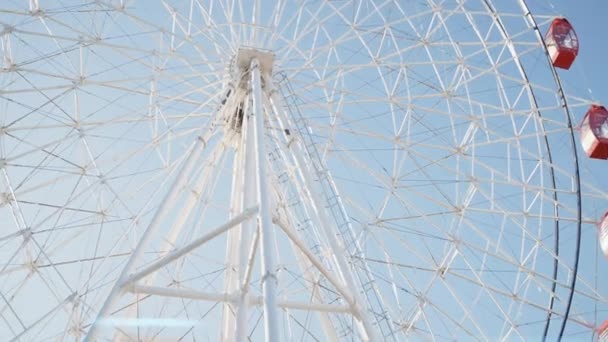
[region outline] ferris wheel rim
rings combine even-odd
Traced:
[[[560,328],[559,337],[559,341],[563,337],[574,295],[580,254],[582,222],[581,193],[581,188],[578,153],[576,147],[573,151],[574,155],[575,179],[576,191],[578,199],[577,201],[578,221],[576,229],[577,233],[575,240],[575,258],[573,271],[574,275],[571,281],[567,308]],[[520,0],[524,15],[530,22],[536,34],[538,39],[546,52],[547,62],[551,69],[560,99],[563,104],[564,113],[570,129],[570,139],[573,146],[577,145],[569,107],[560,78],[548,52],[547,46],[542,33],[539,28],[526,1],[527,0]],[[555,298],[551,297],[548,309],[546,324],[543,333],[543,340],[546,340],[553,312],[553,307]],[[559,220],[555,221],[555,253],[559,256]],[[545,135],[545,140],[549,161],[552,163],[551,147],[547,138]],[[555,258],[554,263],[553,276],[556,280],[558,271],[558,262]],[[555,190],[555,177],[553,168],[550,169],[553,186]],[[558,282],[554,281],[552,287],[554,293]],[[494,9],[488,0],[484,0],[488,7]],[[530,89],[534,102],[537,103],[532,89]],[[558,203],[557,192],[554,192],[554,198]],[[557,204],[554,210],[559,211]],[[504,30],[504,26],[500,24],[501,29]],[[525,71],[522,66],[523,73],[525,75]],[[538,115],[542,115],[539,110]],[[523,77],[528,81],[526,76]]]

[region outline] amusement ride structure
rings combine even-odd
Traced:
[[[343,0],[36,1],[0,3],[0,339],[8,341],[297,341],[501,340],[583,338],[605,335],[608,301],[605,278],[597,275],[602,251],[608,256],[608,221],[597,208],[608,208],[608,192],[583,175],[587,168],[608,158],[608,111],[600,104],[568,91],[561,79],[584,48],[567,18],[543,14],[526,1],[454,0],[445,1]]]

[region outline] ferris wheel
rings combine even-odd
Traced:
[[[608,307],[608,295],[597,275],[598,247],[595,224],[599,216],[587,210],[589,204],[608,208],[607,192],[580,176],[587,158],[578,140],[577,121],[592,102],[565,90],[557,68],[568,69],[578,50],[578,39],[567,20],[530,9],[525,1],[456,0],[452,1],[242,1],[238,0],[142,1],[39,1],[0,3],[0,339],[10,341],[117,340],[124,341],[315,341],[494,340],[592,338]],[[587,134],[583,149],[601,148],[604,140]],[[595,113],[608,113],[594,104]]]

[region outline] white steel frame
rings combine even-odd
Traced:
[[[272,55],[268,52],[241,48],[236,58],[236,102],[242,103],[244,115],[237,140],[232,179],[231,202],[232,217],[228,221],[185,245],[161,255],[160,259],[144,267],[137,267],[138,262],[166,216],[211,137],[215,132],[211,130],[195,144],[160,207],[128,260],[84,341],[96,341],[100,335],[100,323],[107,319],[120,297],[128,293],[192,299],[224,303],[221,337],[223,341],[246,341],[248,332],[248,308],[253,305],[262,307],[264,315],[264,334],[267,341],[281,341],[279,309],[307,310],[317,313],[327,339],[335,342],[339,338],[327,313],[350,314],[355,319],[361,339],[365,341],[380,340],[377,330],[361,296],[362,287],[345,258],[344,247],[337,238],[338,231],[326,212],[323,196],[315,191],[315,181],[312,174],[310,156],[302,146],[297,136],[285,146],[278,147],[293,161],[294,175],[302,181],[298,188],[305,207],[310,208],[309,214],[324,233],[322,238],[331,256],[331,268],[338,272],[332,273],[299,236],[286,219],[290,214],[277,206],[277,200],[271,195],[281,193],[269,174],[266,147],[268,134],[265,122],[271,117],[279,123],[283,131],[287,132],[288,115],[281,110],[280,100],[272,83]],[[228,265],[223,293],[151,286],[156,272],[165,266],[181,258],[222,234],[228,234],[226,256]],[[314,301],[309,303],[278,299],[277,292],[279,285],[275,257],[277,228],[289,238],[306,278],[311,280],[315,277],[307,270],[309,264],[336,289],[345,304],[325,304],[321,295],[314,293]],[[181,211],[164,245],[169,248],[174,245],[181,230],[196,201],[196,196],[191,195]],[[249,289],[252,270],[258,252],[261,258],[263,296],[250,296]],[[206,173],[202,172],[198,179],[193,194],[201,193]],[[227,143],[222,142],[216,153],[224,153]],[[235,114],[230,110],[219,110],[226,115]],[[225,131],[226,136],[235,135],[233,131]],[[231,315],[231,307],[235,307],[236,315]],[[344,208],[340,203],[340,210],[344,213]]]
[[[4,27],[0,35],[3,72],[7,76],[1,102],[13,107],[23,95],[38,103],[40,110],[31,113],[28,104],[19,104],[4,113],[14,122],[1,128],[2,140],[15,150],[3,152],[0,162],[2,189],[0,204],[14,229],[0,239],[14,250],[0,270],[7,284],[0,315],[12,339],[33,338],[58,312],[67,323],[60,333],[80,339],[93,315],[99,314],[86,339],[96,340],[122,300],[132,295],[138,299],[119,311],[121,316],[133,316],[142,296],[188,298],[222,304],[221,341],[244,340],[255,327],[247,326],[255,309],[263,308],[265,335],[270,341],[285,335],[281,320],[287,310],[313,310],[328,341],[338,340],[340,317],[350,315],[357,326],[349,334],[369,340],[397,338],[423,331],[431,340],[454,332],[488,339],[498,327],[500,337],[524,336],[529,322],[560,320],[562,333],[568,321],[590,329],[593,320],[578,307],[569,315],[576,281],[589,286],[576,289],[590,304],[607,304],[600,287],[577,275],[567,253],[556,254],[572,245],[564,239],[549,245],[543,238],[570,224],[595,226],[596,213],[582,215],[581,196],[604,202],[605,192],[588,183],[580,184],[577,159],[571,169],[568,153],[577,154],[574,139],[562,158],[546,158],[551,140],[573,137],[569,108],[585,109],[588,100],[565,95],[554,69],[555,83],[526,75],[525,61],[546,50],[541,31],[553,18],[533,16],[523,0],[518,1],[522,11],[502,11],[503,2],[482,1],[477,11],[469,11],[460,1],[455,8],[438,6],[429,14],[403,11],[399,2],[394,2],[395,21],[382,17],[387,6],[366,7],[364,2],[354,3],[353,18],[341,17],[350,4],[326,1],[324,10],[304,6],[283,16],[286,2],[279,2],[272,16],[285,27],[294,26],[293,36],[267,26],[259,0],[246,15],[234,9],[247,1],[227,1],[226,22],[191,1],[189,13],[167,7],[172,19],[170,31],[135,14],[122,2],[108,12],[126,17],[142,30],[126,36],[157,34],[171,46],[154,52],[94,35],[44,11],[36,0],[23,10],[1,5],[7,14],[41,26],[42,32],[20,25]],[[184,101],[196,107],[185,113],[169,114],[169,120],[194,122],[203,116],[209,125],[194,144],[178,157],[159,155],[164,167],[154,175],[176,177],[164,199],[139,199],[120,216],[126,223],[121,233],[102,254],[90,251],[65,257],[60,251],[89,238],[90,228],[106,233],[105,219],[112,206],[98,204],[98,211],[78,204],[85,199],[102,203],[111,182],[106,170],[127,168],[129,156],[157,149],[156,143],[179,146],[172,129],[152,136],[129,151],[98,158],[92,141],[97,137],[114,138],[111,125],[140,122],[124,132],[138,134],[147,123],[154,127],[163,115],[154,112]],[[388,246],[384,256],[366,258],[357,242],[367,231],[355,237],[332,177],[307,138],[292,115],[280,81],[273,82],[274,76],[292,72],[309,75],[292,77],[307,116],[325,103],[316,103],[317,91],[327,93],[320,102],[339,103],[327,109],[331,123],[310,119],[311,127],[329,135],[323,153],[370,175],[386,194],[384,202],[368,213],[355,193],[347,205],[378,233],[365,248],[384,247],[382,238],[391,239],[389,223],[376,221],[393,200],[434,231],[437,237],[451,240],[448,248],[436,254],[418,250],[405,237],[397,247]],[[224,234],[226,238],[224,282],[216,292],[155,286],[158,271]],[[395,151],[394,159],[417,166],[427,185],[408,188],[407,176],[400,164],[385,176],[347,150],[332,155],[336,135],[381,141]],[[210,199],[225,152],[234,152],[229,211],[215,228],[199,234],[186,224],[204,196]],[[228,27],[230,34],[213,37],[217,52],[201,53],[209,67],[197,75],[211,84],[202,103],[187,96],[201,90],[197,85],[159,95],[159,90],[178,81],[188,82],[195,65],[181,48],[198,48],[191,37],[208,33],[196,28],[196,10],[211,27]],[[279,250],[274,237],[288,237],[300,274],[311,293],[310,302],[282,299]],[[141,113],[123,108],[123,100],[108,101],[108,113],[116,110],[118,117],[85,116],[98,105],[80,107],[87,97],[79,93],[99,86],[150,100]],[[109,51],[147,70],[144,75],[117,77],[122,65],[114,65],[98,78],[85,65],[87,53],[94,49]],[[354,106],[387,107],[396,141],[360,124],[349,127],[349,120],[370,119],[379,112],[352,111]],[[235,59],[229,84],[216,77],[218,63],[242,43],[273,48],[282,63],[279,72],[273,73],[273,54],[255,49],[241,49]],[[54,223],[67,209],[96,216],[66,237],[59,236],[69,223]],[[403,282],[411,292],[406,295],[377,288],[369,265],[387,267],[383,276],[392,287]],[[507,289],[489,275],[493,271],[486,259],[510,266],[515,274]],[[348,30],[325,46],[322,33],[307,43],[310,32],[324,32],[338,16]],[[19,308],[42,288],[56,297],[44,308]],[[444,185],[424,171],[428,164],[454,176],[454,189],[444,193]],[[377,68],[379,80],[361,90],[345,86],[351,75],[375,74]],[[85,157],[66,168],[55,169],[53,161],[70,156],[72,143],[85,151]],[[475,89],[487,76],[497,81],[496,97],[476,96]],[[17,185],[22,168],[47,179],[40,183],[28,181],[30,196]],[[484,302],[495,306],[497,327],[481,324],[485,313],[473,308]],[[46,101],[54,91],[62,93],[53,104],[73,121],[55,121]],[[186,71],[178,75],[162,69],[162,58],[183,60]],[[341,297],[332,305],[326,296],[311,287],[322,279]],[[64,279],[74,275],[60,267],[78,264],[91,270],[73,283]],[[399,44],[399,28],[409,27],[422,44]],[[444,295],[463,315],[457,319],[446,311],[433,318],[424,317],[429,311],[447,309]],[[415,204],[417,197],[438,207],[454,202],[454,210],[435,213]],[[210,108],[223,84],[232,94],[216,113]],[[520,252],[505,249],[506,233],[522,234]],[[285,188],[297,194],[302,214],[285,206]],[[436,141],[419,139],[409,130],[419,120]],[[270,154],[280,153],[288,184],[282,184]],[[43,201],[57,186],[72,189],[75,195]],[[58,49],[56,55],[32,50],[27,46],[45,41]],[[307,217],[315,228],[305,234],[296,227],[298,214]],[[499,193],[501,188],[524,188],[514,203]],[[427,284],[411,275],[421,264],[433,276]],[[464,295],[451,280],[454,276],[467,283],[474,294]],[[500,149],[498,166],[482,151],[493,145]],[[261,268],[262,295],[252,292],[256,268]],[[157,205],[150,223],[139,232],[139,219],[146,220],[148,206]],[[377,18],[383,18],[382,34],[364,26]],[[368,61],[362,64],[336,64],[358,54]],[[475,215],[501,216],[501,221],[475,222]],[[144,256],[158,240],[162,246],[151,261]],[[31,214],[43,207],[54,208],[43,220]],[[466,132],[458,132],[454,119],[461,120],[467,114]],[[24,131],[41,137],[38,142],[18,139]],[[552,275],[536,272],[549,261],[555,267]],[[86,187],[68,184],[75,174],[83,177]],[[514,128],[484,123],[500,117]],[[195,130],[177,125],[177,134],[188,137]],[[50,232],[58,241],[46,246],[40,239]],[[443,296],[428,294],[431,286],[444,286]],[[451,60],[441,60],[443,45],[452,49]],[[467,40],[449,34],[469,27]],[[52,268],[61,284],[42,272],[43,267]],[[289,66],[292,56],[305,56],[301,65]],[[452,130],[450,135],[431,124],[436,120]],[[514,318],[516,313],[530,311],[530,321]],[[419,94],[416,88],[428,78],[434,81]],[[397,48],[386,56],[376,44]],[[448,106],[426,108],[430,98]],[[238,127],[224,128],[225,119],[236,120]],[[510,20],[524,15],[525,21],[521,28]],[[327,57],[327,66],[316,68],[313,62]],[[118,279],[111,261],[121,259]],[[241,105],[245,118],[234,117],[237,105]],[[66,61],[73,64],[73,74],[62,69]],[[458,229],[468,231],[470,236],[453,236]],[[74,108],[62,102],[74,95]],[[155,76],[147,90],[148,70]],[[450,222],[431,219],[434,214],[445,217]],[[424,57],[403,60],[413,52]],[[349,44],[361,48],[349,55]],[[154,177],[142,186],[158,185]],[[484,228],[496,225],[499,231],[492,233]],[[277,38],[281,44],[259,43]],[[421,263],[403,265],[403,258]],[[22,60],[29,52],[32,66]],[[62,150],[51,157],[48,148]],[[139,175],[129,169],[129,181]],[[138,59],[142,53],[155,62]],[[88,7],[94,15],[102,7]],[[424,150],[436,151],[438,155],[425,155]],[[56,128],[71,132],[55,135]],[[114,340],[124,333],[117,327]],[[431,196],[418,188],[438,192]],[[18,283],[16,274],[28,275]],[[544,102],[556,95],[557,103]],[[145,78],[143,89],[135,84]],[[185,199],[177,209],[176,198]],[[447,159],[435,158],[447,151]],[[136,246],[127,248],[130,237]]]

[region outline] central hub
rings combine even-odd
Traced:
[[[259,64],[261,74],[264,76],[272,74],[272,70],[274,61],[274,54],[269,51],[262,50],[250,48],[239,48],[236,57],[236,66],[241,75],[249,70],[253,60],[257,60]]]
[[[272,75],[272,71],[274,59],[274,54],[269,51],[243,47],[239,49],[235,57],[231,71],[233,81],[224,98],[221,104],[229,107],[229,113],[234,113],[227,118],[231,128],[240,133],[246,108],[246,103],[250,89],[250,84],[252,63],[256,60],[259,69],[262,87],[265,87],[265,82]]]

